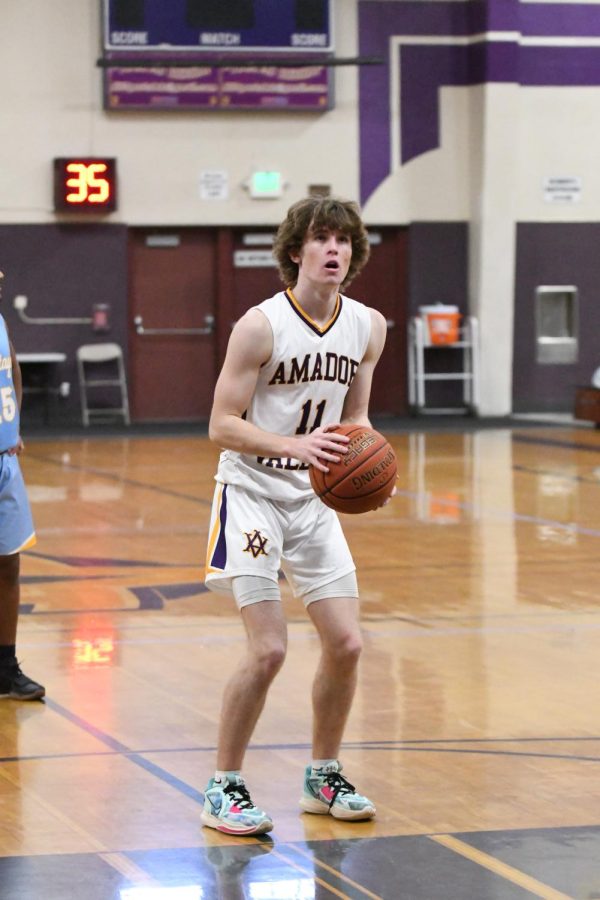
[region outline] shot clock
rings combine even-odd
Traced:
[[[106,158],[68,157],[70,158],[54,158],[54,208],[56,212],[67,213],[92,213],[101,214],[116,211],[117,204],[116,158]]]

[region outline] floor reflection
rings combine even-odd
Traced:
[[[205,896],[203,889],[200,885],[187,886],[163,887],[146,886],[120,889],[120,900],[202,900]]]
[[[312,879],[301,879],[297,870],[290,869],[285,861],[271,852],[275,845],[269,836],[237,844],[217,844],[200,849],[185,849],[130,853],[129,857],[160,886],[144,885],[122,889],[119,900],[275,900],[307,900],[315,897]]]
[[[368,859],[368,847],[374,841],[361,839],[285,843],[275,843],[267,836],[244,844],[217,844],[198,850],[159,851],[127,854],[137,866],[162,886],[143,885],[121,889],[119,900],[325,900],[331,896],[352,897],[361,893],[361,871]],[[361,853],[361,846],[367,854]]]
[[[529,893],[542,897],[598,897],[597,861],[600,848],[600,829],[594,827],[468,833],[290,842],[251,839],[245,843],[174,849],[91,854],[87,853],[0,858],[0,897],[4,900],[161,900],[329,900],[333,895],[348,900],[364,900],[365,896],[387,900],[439,900],[492,897],[496,900],[515,900],[527,885]],[[493,870],[474,864],[483,854],[495,863]]]

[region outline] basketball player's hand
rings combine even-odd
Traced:
[[[376,508],[382,508],[389,504],[394,496],[397,494],[397,488],[394,486],[393,490],[389,497],[378,507]]]
[[[311,465],[323,472],[328,472],[326,461],[337,463],[340,459],[340,454],[346,453],[349,439],[346,435],[334,433],[335,429],[339,427],[339,422],[315,429],[307,435],[298,436],[294,437],[294,450],[291,456]]]
[[[24,444],[22,438],[19,436],[17,444],[13,447],[9,449],[8,454],[12,456],[13,455],[19,455],[24,449]]]

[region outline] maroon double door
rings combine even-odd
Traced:
[[[129,239],[129,386],[133,421],[143,422],[200,421],[209,417],[213,391],[233,324],[246,310],[282,288],[276,268],[268,264],[270,229],[240,228],[173,228],[131,229]],[[380,310],[388,321],[388,340],[374,378],[371,413],[402,415],[406,410],[407,229],[391,228],[371,228],[372,244],[371,258],[364,272],[350,286],[348,294]]]

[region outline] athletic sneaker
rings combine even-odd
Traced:
[[[313,773],[312,765],[307,766],[305,771],[304,790],[300,803],[301,808],[306,812],[326,815],[330,814],[335,818],[347,820],[362,820],[374,818],[376,809],[370,800],[356,792],[355,787],[341,774],[342,766],[338,763],[317,770]]]
[[[45,695],[45,688],[31,679],[23,673],[16,658],[12,657],[7,660],[3,660],[0,664],[0,698],[8,698],[18,700],[35,700],[42,699]]]
[[[201,821],[206,826],[228,834],[248,835],[261,834],[272,830],[273,822],[267,814],[255,806],[245,785],[244,778],[236,775],[232,779],[226,778],[220,783],[211,778],[205,792],[205,798],[203,810],[201,814]]]

